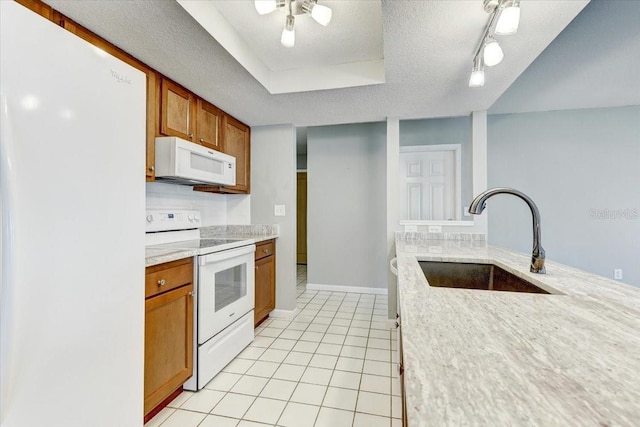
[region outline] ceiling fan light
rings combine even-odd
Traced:
[[[312,18],[318,23],[326,27],[330,22],[332,17],[332,10],[328,7],[323,5],[319,5],[316,3],[314,3],[309,6],[310,13]]]
[[[277,1],[275,0],[255,0],[254,3],[255,8],[258,14],[263,15],[267,14],[276,10],[277,6]]]
[[[499,35],[508,35],[516,33],[518,29],[520,18],[520,12],[519,1],[514,0],[511,4],[500,11],[500,15],[496,24],[495,33]]]
[[[295,18],[291,15],[287,15],[286,21],[281,37],[281,44],[285,47],[290,48],[295,45]]]
[[[492,38],[488,38],[485,43],[483,50],[483,60],[485,65],[490,66],[494,66],[500,63],[504,57],[504,54],[499,44],[496,40]]]

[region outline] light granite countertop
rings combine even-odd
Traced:
[[[398,261],[398,288],[402,330],[407,412],[409,426],[619,426],[637,426],[640,422],[640,289],[547,260],[547,275],[529,273],[530,256],[486,245],[484,241],[420,240],[405,240],[399,235],[395,238]],[[556,294],[549,295],[430,287],[417,260],[493,263]]]
[[[168,262],[190,257],[196,256],[200,253],[198,249],[181,248],[179,242],[175,243],[163,244],[146,247],[145,267],[148,267]],[[249,230],[242,232],[235,230],[218,234],[214,234],[203,232],[200,238],[216,239],[248,240],[247,244],[252,243],[258,243],[264,241],[278,238],[278,234],[272,230],[253,232]]]
[[[164,245],[156,245],[145,248],[145,267],[153,266],[177,260],[195,256],[199,253],[197,249],[184,249],[168,247]]]

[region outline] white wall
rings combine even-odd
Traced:
[[[196,209],[201,211],[203,226],[234,224],[243,225],[251,223],[250,208],[251,195],[228,195],[193,191],[192,187],[158,182],[151,182],[146,184],[146,208],[163,208]]]
[[[251,209],[252,222],[256,224],[279,224],[281,234],[277,240],[276,255],[276,310],[293,311],[296,307],[296,132],[292,125],[252,127],[251,168],[251,194],[252,198]],[[274,216],[274,204],[285,204],[286,216]]]
[[[386,154],[386,123],[372,123],[308,128],[307,164],[308,182],[308,283],[323,285],[378,288],[387,289]]]
[[[542,219],[542,243],[549,259],[613,278],[613,268],[623,268],[624,282],[640,287],[640,265],[637,258],[640,253],[640,106],[614,108],[574,110],[489,116],[488,179],[490,187],[502,186],[513,187],[529,195],[539,207]],[[519,200],[508,196],[497,196],[489,201],[489,242],[529,253],[532,243],[531,216],[526,205]],[[599,212],[626,210],[632,214],[629,218],[598,219]]]

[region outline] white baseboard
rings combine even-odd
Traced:
[[[320,284],[306,283],[306,289],[309,290],[323,291],[338,292],[346,292],[367,294],[386,295],[388,293],[386,288],[362,287],[335,285]]]
[[[296,308],[292,310],[273,309],[269,314],[269,317],[283,319],[292,320],[299,312],[299,310],[300,309]]]

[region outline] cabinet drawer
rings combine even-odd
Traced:
[[[275,240],[268,240],[270,241],[261,242],[256,244],[255,261],[274,254],[275,252]]]
[[[145,281],[145,297],[147,298],[193,282],[193,257],[181,260],[175,261],[150,267],[147,267]]]

